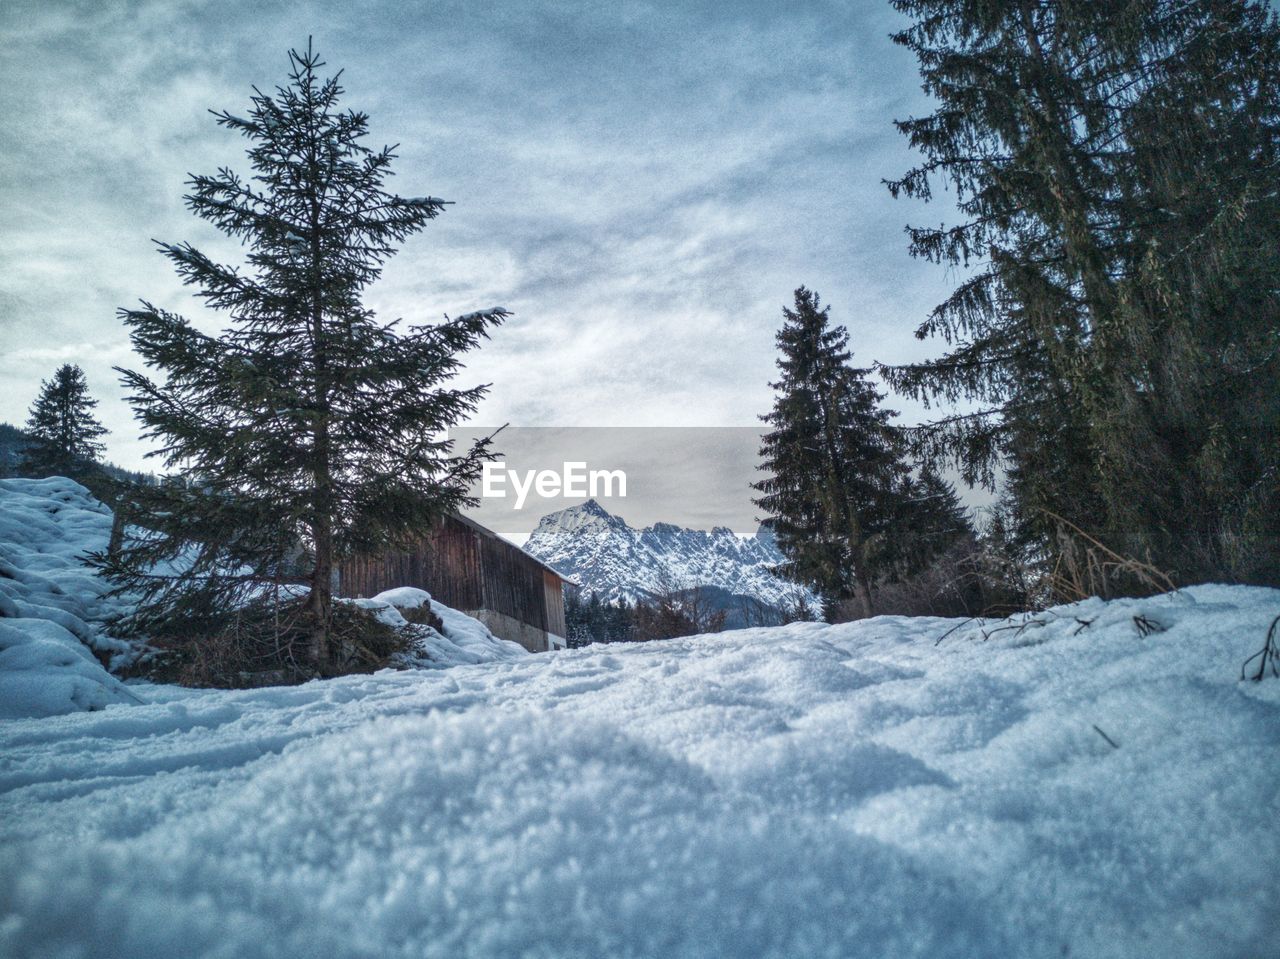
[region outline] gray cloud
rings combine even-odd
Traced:
[[[343,67],[348,105],[371,113],[374,140],[400,143],[396,189],[453,198],[457,204],[406,245],[369,296],[382,315],[419,322],[495,303],[516,314],[469,362],[463,378],[494,383],[478,420],[529,425],[750,425],[769,404],[774,329],[795,285],[815,287],[850,330],[859,360],[903,361],[932,352],[909,333],[946,291],[948,276],[908,257],[902,227],[908,220],[938,222],[947,212],[891,201],[879,180],[904,171],[913,159],[890,120],[925,109],[912,61],[886,38],[897,17],[879,4],[812,3],[368,3],[315,2],[266,7],[246,0],[54,3],[9,2],[0,13],[2,132],[0,136],[0,419],[20,423],[41,379],[65,359],[81,363],[101,404],[112,459],[137,467],[145,453],[110,367],[133,362],[115,310],[144,296],[216,329],[222,320],[203,312],[151,247],[150,238],[192,241],[217,257],[235,258],[238,247],[186,213],[181,200],[186,172],[247,167],[241,140],[214,125],[207,108],[243,109],[253,83],[266,88],[285,81],[285,52],[311,35],[333,68]],[[910,420],[921,411],[898,402]]]

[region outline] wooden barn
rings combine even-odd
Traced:
[[[411,551],[352,558],[339,569],[339,593],[350,598],[369,597],[391,588],[409,586],[425,589],[438,601],[482,621],[495,636],[517,642],[533,653],[565,647],[564,578],[550,567],[474,521],[454,513],[426,532]]]

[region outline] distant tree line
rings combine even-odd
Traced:
[[[597,593],[589,592],[584,596],[575,589],[567,590],[565,611],[568,646],[576,648],[596,643],[640,642],[720,632],[726,627],[727,610],[711,605],[703,588],[693,586],[648,594],[630,603],[626,598],[603,601]]]
[[[585,592],[575,587],[566,587],[564,600],[567,641],[570,648],[579,648],[596,643],[627,642],[636,640],[634,625],[634,605],[625,598],[607,601],[594,591]]]
[[[570,586],[565,588],[565,613],[568,646],[575,648],[595,643],[639,642],[720,632],[728,628],[783,625],[792,621],[816,619],[816,613],[803,590],[797,590],[794,598],[781,606],[774,606],[749,596],[733,596],[727,601],[705,585],[680,582],[666,570],[659,572],[656,586],[633,601],[624,598],[609,600],[592,591]]]
[[[89,484],[96,493],[103,493],[112,482],[151,485],[158,481],[154,475],[120,468],[103,460],[104,445],[99,440],[108,433],[93,413],[99,402],[90,395],[84,373],[77,364],[63,364],[55,370],[51,378],[42,382],[37,396],[31,405],[24,429],[0,422],[0,477],[31,477],[66,476]]]

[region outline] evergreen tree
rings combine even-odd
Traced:
[[[1280,28],[1263,3],[1234,0],[1133,0],[1120,4],[963,0],[894,0],[916,23],[894,37],[917,55],[926,90],[940,102],[936,113],[898,124],[926,161],[889,187],[893,192],[928,199],[937,179],[955,187],[964,221],[956,226],[911,230],[912,253],[938,262],[979,267],[917,331],[918,337],[942,336],[951,348],[940,360],[884,371],[892,386],[927,401],[977,400],[981,410],[932,424],[917,436],[920,452],[957,461],[968,477],[993,482],[998,461],[1007,464],[1019,520],[1049,549],[1059,516],[1111,545],[1194,579],[1221,575],[1274,582],[1280,575],[1280,443],[1280,359],[1274,346],[1280,326],[1280,197],[1275,189],[1280,144]]]
[[[805,592],[800,592],[793,602],[787,603],[782,610],[779,625],[784,625],[794,622],[811,622],[820,621],[819,611],[814,609]]]
[[[895,578],[905,578],[925,570],[933,561],[956,543],[975,538],[975,533],[967,511],[963,506],[953,485],[941,477],[926,464],[917,477],[905,476],[896,492],[895,502],[899,510],[890,544],[892,550]]]
[[[814,585],[830,615],[843,600],[856,599],[864,615],[872,615],[872,585],[888,560],[885,537],[895,513],[894,496],[905,472],[889,422],[892,414],[879,406],[883,397],[866,378],[869,370],[851,368],[847,330],[830,324],[829,307],[821,308],[818,295],[802,287],[795,291],[794,309],[784,308],[784,324],[777,336],[779,380],[771,384],[776,394],[773,410],[762,418],[771,428],[762,441],[762,470],[768,475],[753,486],[762,495],[754,502],[765,512],[787,561],[779,572],[798,582]]]
[[[563,593],[564,610],[566,633],[566,641],[569,648],[580,648],[590,644],[593,640],[585,612],[585,605],[577,588],[565,587]]]
[[[334,573],[343,558],[401,542],[441,515],[468,502],[468,489],[488,451],[486,442],[458,453],[439,435],[475,407],[486,388],[456,389],[446,384],[461,367],[460,357],[508,314],[498,307],[407,329],[379,321],[361,300],[398,244],[444,210],[445,202],[433,197],[401,198],[383,189],[395,153],[364,146],[368,115],[339,108],[339,77],[319,78],[322,61],[309,49],[290,52],[290,82],[271,95],[256,90],[247,117],[216,111],[218,124],[245,137],[253,176],[245,180],[228,168],[189,179],[188,209],[247,246],[247,270],[215,262],[188,243],[159,248],[209,307],[227,314],[231,325],[220,337],[203,334],[182,317],[150,305],[120,312],[139,354],[162,378],[121,369],[139,419],[168,466],[182,469],[192,482],[139,492],[133,508],[153,530],[106,561],[122,586],[144,591],[141,619],[155,626],[176,616],[215,615],[299,565],[310,588],[304,611],[311,667],[330,671],[338,654],[331,639]],[[152,575],[158,564],[178,560],[175,576]]]
[[[608,642],[628,642],[634,640],[635,624],[635,606],[624,597],[612,604],[606,620],[606,634]]]
[[[565,616],[569,647],[578,648],[593,643],[625,642],[634,639],[634,609],[625,598],[614,601],[604,601],[593,591],[585,600],[577,588],[566,588],[565,593]]]
[[[52,379],[42,382],[40,392],[30,410],[25,430],[32,441],[24,452],[21,469],[25,472],[40,476],[54,475],[81,476],[95,469],[105,446],[97,440],[108,432],[91,413],[98,401],[90,396],[83,372],[78,365],[65,364],[57,369]]]

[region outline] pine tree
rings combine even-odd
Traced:
[[[974,539],[976,534],[967,512],[953,486],[926,464],[915,477],[905,476],[896,491],[895,501],[898,511],[890,544],[892,550],[895,578],[906,578],[922,572],[937,558],[958,542]]]
[[[158,246],[207,306],[227,314],[231,325],[220,337],[203,334],[182,317],[151,305],[121,312],[137,352],[162,378],[120,369],[146,436],[158,440],[165,464],[183,471],[191,482],[169,485],[133,504],[154,531],[111,559],[111,570],[123,585],[146,591],[141,615],[155,625],[176,614],[217,614],[300,563],[309,589],[305,611],[312,668],[331,670],[337,653],[331,640],[333,578],[343,558],[401,542],[443,514],[468,502],[468,489],[487,453],[487,443],[457,453],[440,434],[475,408],[486,387],[459,389],[446,385],[461,367],[460,357],[508,314],[501,307],[474,312],[435,324],[403,327],[378,320],[361,298],[397,245],[443,211],[446,203],[431,196],[406,199],[385,191],[394,149],[364,146],[368,115],[339,108],[340,77],[319,78],[323,62],[309,48],[290,52],[290,82],[271,95],[255,90],[247,117],[215,111],[216,123],[246,138],[253,176],[245,180],[228,168],[191,178],[186,203],[192,212],[247,245],[247,270],[215,262],[190,244]],[[155,564],[181,557],[183,572],[170,579],[151,575]]]
[[[22,471],[35,475],[82,476],[94,469],[105,447],[98,439],[107,433],[91,412],[99,402],[90,396],[83,371],[78,365],[65,364],[57,369],[52,379],[42,382],[40,393],[30,409],[26,431],[32,441],[23,454]]]
[[[889,421],[892,414],[879,406],[883,397],[866,377],[870,371],[851,367],[847,330],[830,324],[829,307],[821,307],[818,295],[802,287],[795,291],[794,309],[784,308],[784,324],[777,336],[780,378],[770,385],[776,392],[773,410],[761,418],[772,428],[763,439],[761,451],[764,478],[753,486],[762,495],[754,502],[766,513],[787,562],[779,571],[795,581],[815,586],[830,615],[841,602],[855,598],[865,616],[873,612],[872,586],[888,557],[885,539],[895,512],[894,496],[905,472]]]
[[[602,600],[598,594],[592,591],[585,600],[577,588],[566,588],[565,593],[565,618],[570,648],[578,648],[593,643],[627,642],[634,638],[633,620],[634,612],[632,607],[624,597],[614,601]]]
[[[628,642],[634,640],[634,630],[635,610],[633,606],[626,598],[622,597],[607,606],[602,630],[603,642]]]
[[[931,424],[917,436],[920,453],[958,461],[968,477],[992,482],[999,462],[1007,466],[1020,520],[1050,549],[1059,517],[1120,549],[1193,579],[1216,576],[1270,580],[1280,575],[1276,527],[1280,358],[1273,347],[1280,324],[1280,203],[1274,186],[1280,152],[1280,28],[1264,4],[1237,0],[1135,0],[1121,4],[960,0],[894,0],[916,23],[894,39],[917,54],[926,90],[940,102],[936,113],[898,124],[926,161],[889,187],[893,192],[928,199],[938,179],[955,188],[964,222],[949,227],[911,230],[912,253],[942,263],[979,268],[916,332],[945,339],[950,351],[940,360],[884,371],[892,386],[925,401],[977,400],[981,410]]]

